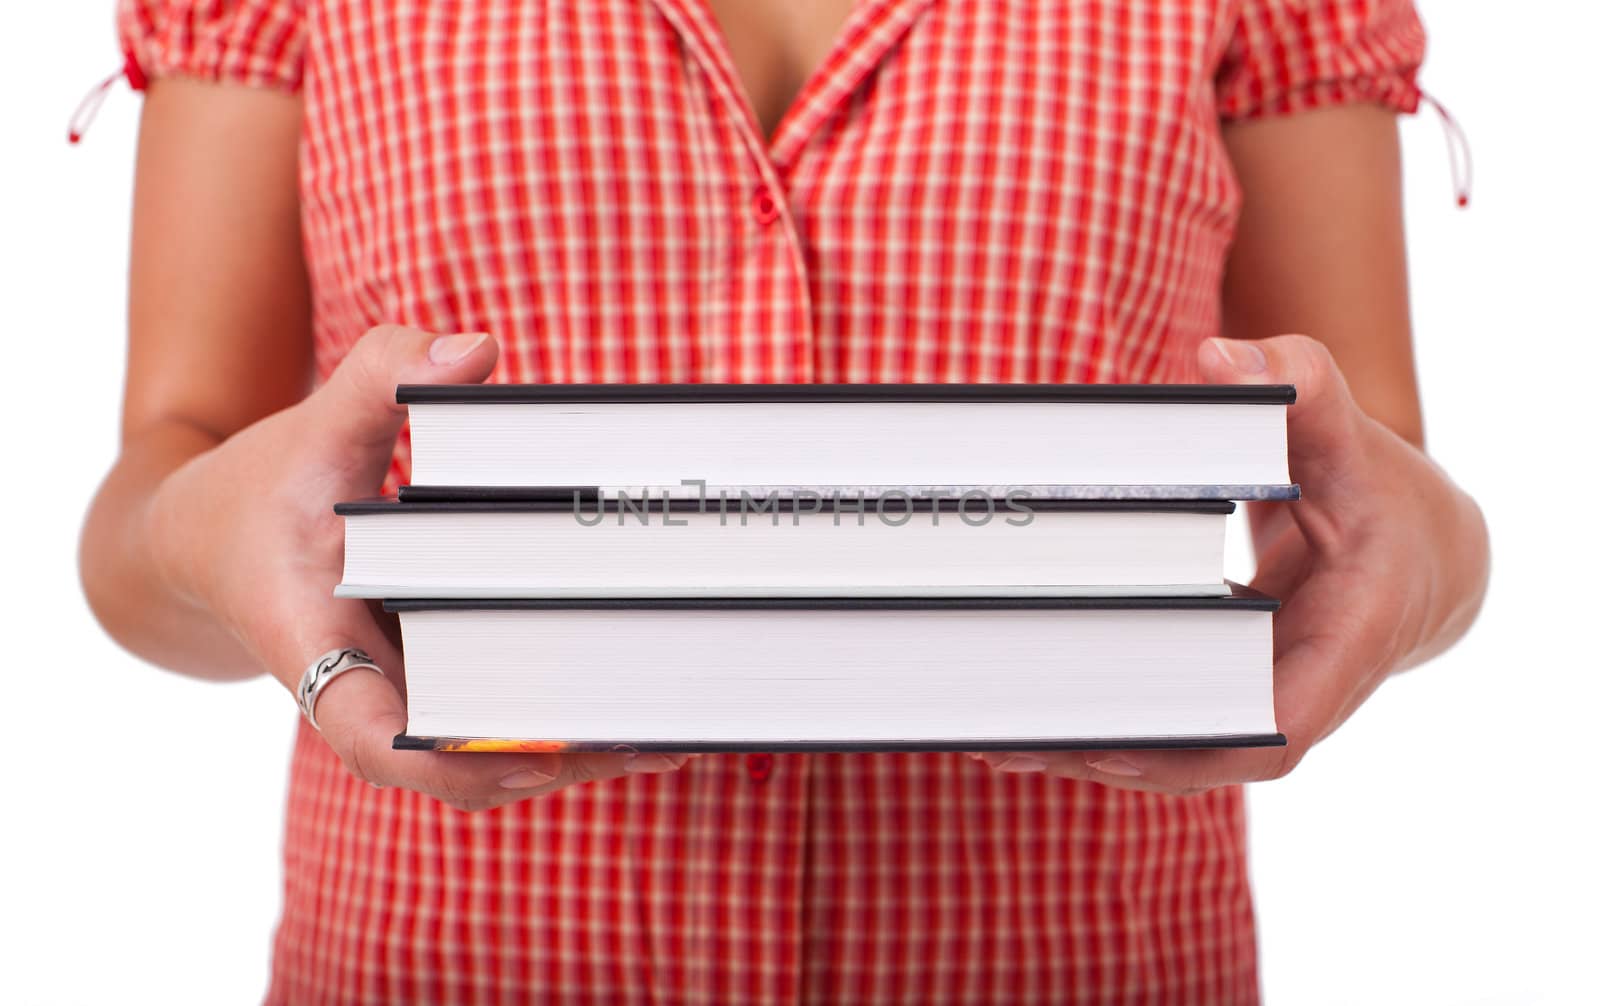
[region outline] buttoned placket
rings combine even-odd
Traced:
[[[864,0],[846,20],[831,52],[799,93],[767,144],[715,21],[703,0],[652,0],[661,14],[673,27],[707,83],[721,113],[732,122],[743,145],[748,174],[747,230],[749,242],[781,242],[798,315],[793,336],[804,343],[787,356],[793,368],[787,379],[801,383],[813,380],[818,367],[814,312],[802,241],[786,183],[806,142],[884,56],[930,0]],[[755,880],[775,896],[796,899],[802,897],[811,811],[808,798],[816,760],[805,754],[790,755],[781,760],[766,752],[752,752],[743,757],[743,779],[777,818],[790,820],[793,853],[769,875]],[[802,959],[804,934],[796,923],[781,958],[795,963]],[[796,1002],[805,995],[798,970],[785,983]]]
[[[817,370],[810,284],[797,223],[785,200],[786,179],[807,141],[891,49],[931,0],[869,0],[855,8],[845,22],[828,55],[800,91],[773,134],[770,145],[762,136],[758,122],[713,16],[702,0],[652,0],[661,14],[673,26],[710,86],[723,114],[732,120],[743,144],[750,175],[749,213],[759,241],[782,241],[789,263],[794,300],[803,316],[796,335],[806,343],[790,359],[802,362],[792,379],[807,382]],[[745,758],[746,776],[755,784],[771,780],[778,762],[770,753],[752,753]],[[803,775],[804,757],[791,759]]]
[[[882,61],[933,0],[863,0],[848,15],[826,57],[803,86],[773,132],[770,144],[765,138],[717,23],[705,0],[651,0],[666,21],[673,27],[708,84],[722,114],[735,126],[744,148],[748,168],[749,222],[755,242],[780,242],[789,264],[788,277],[797,311],[795,338],[803,343],[788,357],[793,363],[791,381],[809,383],[819,370],[814,309],[802,238],[789,198],[788,179],[794,176],[808,141]]]

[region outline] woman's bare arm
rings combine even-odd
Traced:
[[[493,370],[498,346],[487,333],[435,334],[380,325],[360,338],[329,380],[309,393],[312,360],[307,287],[297,220],[298,102],[284,95],[169,79],[151,88],[141,137],[134,227],[129,366],[122,453],[92,505],[79,557],[85,589],[96,614],[116,640],[154,663],[202,678],[239,678],[266,671],[291,691],[308,663],[331,649],[364,649],[386,673],[345,673],[324,690],[316,708],[321,734],[354,775],[373,783],[416,790],[467,810],[498,806],[588,780],[676,768],[683,760],[662,755],[461,755],[393,750],[392,738],[406,727],[403,656],[364,602],[332,597],[342,566],[342,523],[331,513],[334,503],[378,491],[405,415],[393,398],[396,384],[482,382]]]
[[[79,566],[90,606],[109,633],[128,649],[159,665],[203,677],[236,678],[257,675],[263,667],[208,612],[174,590],[153,559],[147,520],[157,486],[181,465],[247,426],[302,399],[307,391],[312,366],[308,287],[301,249],[297,189],[297,160],[301,107],[298,96],[170,78],[151,84],[141,124],[134,203],[130,276],[129,343],[120,456],[94,501],[83,535]]]
[[[1488,535],[1477,505],[1424,454],[1407,298],[1398,142],[1391,112],[1354,106],[1231,126],[1225,135],[1243,191],[1244,207],[1225,285],[1224,326],[1229,339],[1207,341],[1198,352],[1202,377],[1217,383],[1294,383],[1300,391],[1287,423],[1290,474],[1304,489],[1299,503],[1253,505],[1250,517],[1259,560],[1255,586],[1284,601],[1274,626],[1276,723],[1289,740],[1287,748],[1162,752],[987,754],[985,760],[1005,771],[1038,771],[1150,791],[1181,793],[1285,775],[1395,672],[1435,656],[1466,632],[1482,603],[1488,574]]]
[[[1402,203],[1401,155],[1395,115],[1384,108],[1356,105],[1239,123],[1225,127],[1224,138],[1245,198],[1224,284],[1224,334],[1230,338],[1259,339],[1296,331],[1310,334],[1330,350],[1363,411],[1418,447],[1423,446],[1423,427],[1413,355]]]
[[[1374,106],[1350,106],[1229,126],[1224,135],[1245,199],[1224,288],[1225,333],[1233,338],[1261,339],[1292,331],[1309,333],[1328,349],[1360,410],[1421,451],[1426,446],[1413,351],[1402,200],[1401,151],[1395,114]],[[1477,508],[1446,480],[1450,495],[1431,501],[1439,517],[1452,521],[1449,554],[1445,555],[1432,623],[1399,666],[1413,666],[1450,647],[1473,622],[1487,586],[1487,540]],[[1263,569],[1285,565],[1280,553],[1304,547],[1295,534],[1280,540],[1280,531],[1295,529],[1291,506],[1255,505],[1250,517]]]

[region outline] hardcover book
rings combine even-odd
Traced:
[[[636,597],[731,596],[923,596],[1088,594],[1138,596],[1223,594],[1223,542],[1231,502],[1087,501],[970,495],[954,498],[819,496],[796,498],[715,495],[702,500],[651,498],[431,502],[359,501],[335,506],[345,520],[344,575],[337,596],[377,598]]]
[[[453,487],[537,492],[536,487],[583,487],[605,495],[682,490],[686,483],[766,492],[847,488],[866,493],[983,488],[998,496],[1015,489],[1056,497],[1100,499],[1289,499],[1298,495],[1286,471],[1286,410],[1295,398],[1290,386],[1125,385],[528,385],[400,386],[396,398],[410,409],[414,496],[438,499]]]
[[[1226,596],[1145,598],[950,598],[394,600],[384,606],[400,615],[407,662],[408,727],[395,746],[447,750],[831,751],[1254,746],[1281,744],[1273,713],[1271,622],[1278,602],[1235,585]]]

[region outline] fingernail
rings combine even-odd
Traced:
[[[1142,775],[1142,770],[1133,764],[1119,757],[1115,756],[1087,762],[1088,767],[1103,774],[1124,777],[1137,777]]]
[[[463,359],[490,337],[487,333],[463,333],[439,336],[433,340],[428,349],[428,356],[431,363],[437,366],[446,366],[454,364]]]
[[[670,755],[659,753],[647,753],[636,755],[628,759],[624,766],[624,770],[629,773],[644,774],[662,773],[679,769],[689,758],[685,755]]]
[[[511,789],[522,789],[535,788],[549,784],[556,780],[556,775],[536,769],[523,769],[511,773],[501,778],[499,784],[502,788]]]
[[[1028,755],[1014,754],[993,765],[996,770],[1009,773],[1039,773],[1045,771],[1046,767],[1045,763],[1039,759]]]
[[[1267,361],[1264,353],[1259,347],[1248,341],[1244,341],[1213,338],[1208,341],[1227,361],[1234,369],[1242,373],[1263,373],[1267,368]]]

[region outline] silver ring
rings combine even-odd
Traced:
[[[359,669],[369,669],[383,675],[383,671],[363,650],[351,647],[332,650],[313,661],[305,670],[295,693],[297,704],[313,728],[320,730],[315,714],[316,704],[321,693],[331,681],[348,671]]]

